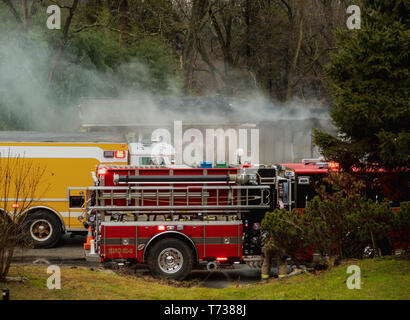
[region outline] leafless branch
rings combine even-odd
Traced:
[[[25,211],[32,206],[33,202],[37,201],[48,188],[50,186],[45,186],[44,190],[39,190],[43,180],[45,172],[45,168],[19,155],[13,156],[9,150],[8,156],[0,159],[0,175],[2,178],[0,181],[0,192],[1,198],[0,205],[0,281],[4,281],[8,273],[16,246],[28,246],[29,243],[25,226],[25,216],[21,216]]]

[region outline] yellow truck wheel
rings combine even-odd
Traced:
[[[62,235],[62,229],[61,224],[58,218],[54,214],[49,212],[45,210],[41,210],[35,212],[29,213],[25,220],[24,224],[28,239],[33,244],[35,248],[50,248],[55,246],[59,241]]]

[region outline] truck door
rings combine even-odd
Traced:
[[[85,203],[84,191],[79,189],[73,188],[69,188],[68,190],[69,206],[69,226],[68,226],[70,229],[77,228],[85,229],[83,225],[78,219],[78,217],[82,214]]]

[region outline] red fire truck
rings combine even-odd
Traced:
[[[102,262],[137,263],[146,263],[153,275],[174,279],[183,279],[188,275],[194,265],[205,266],[209,269],[241,263],[246,263],[252,266],[260,266],[263,260],[260,226],[265,213],[276,208],[304,208],[306,204],[314,195],[312,180],[325,175],[336,164],[311,160],[306,160],[300,164],[287,164],[255,168],[247,167],[221,168],[173,168],[168,166],[101,165],[97,167],[95,186],[87,188],[87,198],[83,220],[87,226],[91,226],[92,238],[91,247],[87,257],[98,257]]]
[[[96,186],[88,188],[85,219],[87,224],[92,226],[96,254],[104,261],[126,261],[147,263],[153,274],[175,279],[182,279],[187,276],[194,264],[203,264],[210,268],[214,268],[219,264],[229,265],[242,262],[261,263],[260,223],[266,211],[272,210],[274,206],[275,189],[280,182],[276,177],[276,168],[173,168],[162,166],[114,166],[104,165],[97,168]]]

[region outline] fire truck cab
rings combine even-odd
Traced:
[[[145,141],[139,142],[129,143],[129,165],[164,165],[169,166],[173,165],[174,161],[175,152],[174,148],[170,145],[165,143],[152,141]]]

